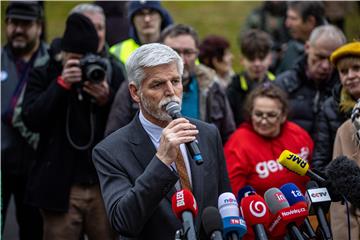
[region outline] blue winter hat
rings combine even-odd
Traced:
[[[128,8],[128,18],[130,22],[129,35],[133,39],[140,44],[139,40],[138,39],[136,30],[133,24],[133,18],[135,14],[139,11],[143,9],[153,9],[159,12],[162,18],[161,29],[162,30],[173,23],[173,20],[171,16],[168,11],[164,8],[162,6],[160,1],[130,1]]]
[[[159,12],[163,19],[164,17],[163,10],[164,12],[164,10],[161,5],[160,1],[131,1],[129,5],[128,11],[128,15],[131,22],[135,14],[139,11],[143,9],[153,9]]]

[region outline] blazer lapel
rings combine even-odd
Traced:
[[[132,144],[132,151],[135,157],[144,170],[148,164],[156,153],[156,149],[152,142],[151,141],[148,135],[142,126],[139,119],[138,113],[131,123],[132,125],[133,134],[129,136],[129,140]]]
[[[206,163],[208,157],[205,150],[206,146],[202,145],[204,142],[200,133],[197,137],[198,142],[199,146],[203,159],[204,163],[200,165],[197,165],[193,159],[191,158],[189,152],[188,154],[189,158],[189,162],[191,169],[191,173],[192,183],[193,193],[199,208],[200,209],[203,204],[204,196],[204,169],[205,161]]]
[[[144,170],[150,162],[155,154],[156,154],[156,149],[144,128],[143,128],[139,119],[139,115],[137,114],[135,118],[132,122],[131,124],[132,124],[133,133],[135,133],[130,136],[129,140],[132,144],[132,151],[135,157]],[[172,195],[176,192],[176,189],[174,185],[171,190],[167,193],[166,198],[171,202]]]

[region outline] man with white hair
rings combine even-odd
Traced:
[[[305,129],[314,140],[317,127],[316,125],[318,115],[324,102],[332,93],[333,88],[339,80],[338,74],[334,69],[329,59],[332,52],[347,41],[342,31],[333,25],[324,25],[314,29],[305,45],[305,50],[306,54],[302,56],[294,68],[283,73],[277,76],[275,83],[279,85],[284,90],[289,94],[290,106],[290,119]]]
[[[181,105],[183,90],[182,80],[183,62],[179,55],[169,47],[158,43],[143,45],[132,54],[126,64],[131,96],[139,105],[140,111],[134,118],[132,122],[107,137],[94,148],[93,158],[99,177],[103,198],[111,224],[122,236],[133,237],[140,239],[173,239],[176,231],[181,228],[181,221],[176,218],[171,208],[171,198],[176,190],[185,189],[191,190],[197,202],[200,216],[204,208],[208,206],[217,206],[218,197],[221,193],[230,191],[229,182],[222,149],[221,138],[215,126],[197,120],[185,118],[171,119],[165,108],[169,102],[176,102]],[[184,144],[197,139],[204,163],[197,166],[188,154]],[[200,220],[197,216],[195,220],[196,229],[199,230]]]

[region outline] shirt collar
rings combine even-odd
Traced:
[[[153,142],[160,143],[161,133],[162,135],[163,128],[160,127],[152,123],[144,117],[144,116],[141,110],[140,111],[139,116],[140,122],[145,130],[148,134],[152,141]]]

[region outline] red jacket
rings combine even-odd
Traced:
[[[279,136],[275,138],[265,138],[257,134],[249,123],[243,123],[233,134],[225,145],[224,150],[227,164],[227,168],[233,193],[237,196],[239,190],[248,184],[253,187],[259,195],[263,196],[265,191],[272,187],[281,187],[282,185],[290,182],[296,184],[304,194],[308,177],[303,177],[289,171],[279,164],[277,160],[282,151],[286,149],[297,154],[303,158],[309,161],[311,158],[313,150],[313,141],[306,131],[294,123],[286,121],[283,125]]]

